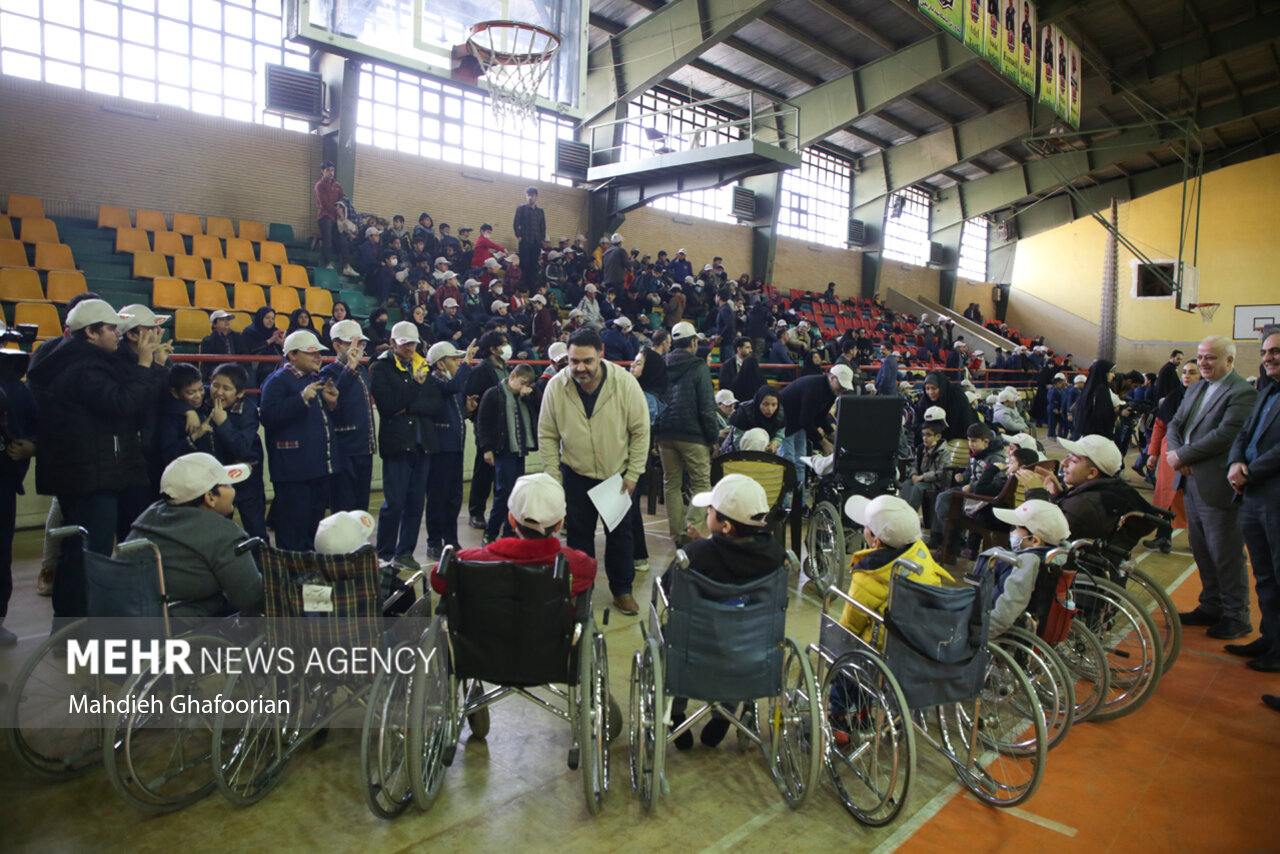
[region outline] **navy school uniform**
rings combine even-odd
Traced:
[[[275,494],[270,514],[277,547],[285,550],[312,551],[316,528],[325,515],[328,503],[330,478],[339,466],[338,450],[335,443],[331,416],[318,392],[309,402],[302,399],[303,388],[320,378],[319,374],[302,375],[288,363],[271,374],[263,384],[261,392],[260,417],[265,430],[268,458]]]
[[[198,418],[203,419],[205,413],[193,409],[186,401],[176,398],[169,391],[163,391],[158,402],[157,430],[161,470],[179,456],[191,453],[200,452],[213,454],[214,450],[213,434],[205,434],[193,440],[186,432],[187,412],[195,412]]]
[[[334,362],[325,366],[320,373],[322,378],[332,379],[339,392],[337,405],[332,414],[335,438],[341,463],[335,470],[331,483],[331,508],[333,512],[369,509],[372,471],[372,457],[376,450],[373,409],[367,368],[361,365],[354,372],[343,362]]]
[[[442,410],[434,419],[438,450],[433,456],[431,468],[431,485],[427,493],[426,514],[427,544],[429,549],[441,549],[445,545],[458,545],[457,525],[463,497],[464,452],[466,433],[465,403],[464,390],[471,372],[470,365],[462,364],[452,379],[445,380],[433,372],[429,380],[438,386],[443,403]]]
[[[242,528],[252,537],[267,538],[265,519],[266,503],[263,476],[263,452],[259,432],[259,416],[257,402],[248,396],[242,396],[227,411],[227,419],[220,425],[214,425],[214,455],[224,464],[248,463],[251,467],[250,477],[236,485],[235,506],[239,512]]]
[[[16,503],[18,495],[24,494],[23,485],[31,460],[15,461],[6,454],[0,454],[0,624],[4,621],[12,591],[12,547],[16,524]],[[36,441],[37,405],[28,385],[17,378],[0,382],[0,428],[5,446],[16,440]]]

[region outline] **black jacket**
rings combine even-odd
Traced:
[[[147,483],[146,465],[138,438],[137,413],[154,403],[154,374],[148,369],[127,362],[80,338],[68,337],[37,351],[27,376],[38,406],[36,485],[40,494],[74,496],[117,492]]]
[[[689,350],[672,350],[666,358],[668,386],[662,397],[666,407],[657,419],[655,435],[658,440],[667,440],[691,442],[710,446],[716,444],[719,432],[719,425],[709,367],[705,361]]]
[[[509,374],[509,370],[496,364],[491,358],[486,358],[477,363],[472,369],[467,379],[463,394],[463,403],[468,398],[473,396],[479,401],[489,389],[499,384],[506,379]],[[478,407],[468,418],[475,421],[478,411]]]
[[[827,375],[821,374],[801,377],[791,382],[780,391],[779,396],[786,419],[786,436],[804,430],[810,441],[815,447],[822,441],[818,428],[831,425],[830,409],[837,399],[830,387]]]
[[[380,418],[378,441],[380,455],[385,458],[416,452],[431,453],[438,449],[434,420],[443,410],[443,402],[437,384],[429,379],[421,383],[415,381],[410,371],[400,369],[396,363],[394,352],[386,351],[371,364],[370,375],[371,390]]]
[[[686,545],[684,550],[689,560],[689,568],[714,581],[732,584],[743,584],[769,575],[785,566],[785,552],[776,539],[766,533],[760,533],[745,539],[733,539],[718,533],[708,538],[696,540]]]
[[[475,439],[477,454],[493,451],[497,455],[511,453],[506,410],[506,395],[501,384],[489,389],[479,401],[475,426]],[[529,435],[526,439],[526,448],[520,452],[521,457],[535,449],[537,441],[538,419],[538,408],[535,404],[534,393],[529,396],[517,399],[516,404],[528,410],[529,424]]]
[[[528,204],[517,206],[513,222],[513,230],[519,241],[524,242],[532,242],[540,244],[546,238],[546,221],[544,208],[538,207],[533,207]]]

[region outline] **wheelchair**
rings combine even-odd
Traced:
[[[1004,649],[988,641],[988,602],[992,588],[989,575],[958,588],[935,587],[911,579],[922,569],[910,560],[895,561],[884,616],[862,605],[838,587],[827,587],[820,619],[819,642],[808,649],[817,656],[826,711],[823,717],[826,773],[846,809],[862,823],[877,827],[893,821],[907,801],[916,760],[916,738],[922,739],[948,759],[960,782],[983,802],[1002,808],[1020,805],[1033,795],[1042,779],[1048,746],[1045,713],[1025,672]],[[832,612],[833,602],[866,614],[872,626],[870,641],[846,628]]]
[[[562,554],[551,567],[533,567],[504,562],[465,562],[457,559],[453,548],[446,548],[435,571],[448,587],[427,630],[419,642],[418,666],[407,694],[408,706],[407,775],[415,805],[429,810],[438,796],[446,768],[453,763],[463,722],[467,723],[474,738],[485,738],[489,729],[489,707],[510,696],[521,696],[568,723],[573,737],[566,761],[570,769],[581,769],[586,806],[592,815],[598,814],[610,785],[609,743],[622,728],[621,713],[610,695],[606,640],[594,621],[589,590],[572,597],[569,567]],[[553,700],[534,692],[543,687]]]
[[[739,747],[760,746],[772,779],[790,808],[799,808],[816,782],[821,753],[822,729],[813,670],[800,644],[785,635],[788,575],[795,558],[789,554],[787,566],[764,578],[737,585],[713,581],[691,569],[684,551],[678,551],[666,574],[671,576],[669,594],[662,583],[653,584],[647,622],[641,622],[642,648],[634,654],[631,675],[630,722],[630,780],[645,810],[651,812],[668,786],[664,773],[666,746],[714,711],[725,718],[736,729]],[[707,701],[677,726],[670,728],[671,702],[677,696]],[[768,707],[762,714],[758,700],[768,697]],[[735,712],[738,702],[745,704],[741,716]]]

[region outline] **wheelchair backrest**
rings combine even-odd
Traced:
[[[306,648],[326,648],[334,646],[372,646],[380,641],[381,600],[379,593],[380,573],[376,551],[369,545],[353,553],[332,555],[312,552],[294,552],[265,547],[258,552],[261,560],[267,618],[268,632],[268,642]]]
[[[84,550],[84,563],[88,616],[95,618],[163,618],[165,614],[165,601],[162,575],[158,557],[150,547],[128,551],[127,556],[112,557]]]
[[[728,474],[741,474],[756,482],[763,488],[772,511],[780,507],[784,498],[794,490],[797,478],[794,465],[778,454],[750,451],[738,451],[712,459],[712,485]]]
[[[781,568],[767,576],[744,584],[730,584],[712,580],[691,569],[673,569],[667,618],[663,633],[666,667],[666,689],[670,694],[710,701],[731,702],[777,695],[781,687],[781,672],[787,602],[787,570]]]
[[[904,399],[894,396],[872,396],[845,394],[838,399],[834,448],[834,470],[843,475],[861,472],[891,473],[896,471],[897,453],[901,435]]]

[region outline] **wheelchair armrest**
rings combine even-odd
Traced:
[[[236,545],[234,549],[234,555],[239,556],[251,551],[256,552],[266,545],[265,539],[258,537],[252,537],[244,539]]]
[[[71,536],[79,536],[82,540],[87,539],[89,535],[87,530],[83,527],[74,525],[65,525],[50,530],[47,535],[48,538],[55,541],[59,541]]]
[[[834,598],[842,599],[846,604],[862,612],[877,623],[884,624],[884,616],[868,607],[834,585],[827,588],[823,601],[822,614],[828,616],[830,604]]]

